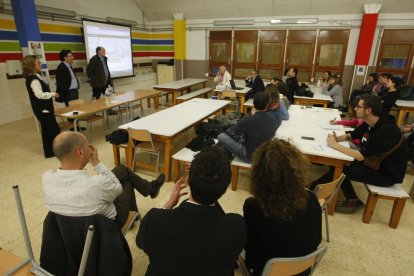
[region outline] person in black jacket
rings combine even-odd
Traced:
[[[79,99],[79,91],[78,93],[79,85],[79,81],[72,67],[74,57],[73,56],[71,50],[62,50],[59,55],[61,62],[58,66],[56,72],[56,90],[60,96],[57,101],[65,103],[66,106],[68,106],[69,101]]]
[[[87,73],[93,92],[92,97],[99,99],[101,95],[105,93],[105,89],[110,85],[112,85],[111,75],[108,66],[107,61],[107,57],[105,56],[106,52],[105,48],[98,46],[96,49],[96,55],[91,58],[87,66]]]
[[[401,78],[395,77],[390,77],[387,82],[386,85],[387,91],[383,93],[380,97],[380,98],[382,102],[382,114],[389,114],[389,113],[397,100],[398,100],[399,93],[398,90],[402,82]]]
[[[165,204],[163,209],[154,208],[149,211],[142,220],[136,240],[136,244],[149,256],[150,263],[147,269],[146,275],[168,275],[172,276],[207,275],[233,275],[236,261],[245,244],[247,232],[245,222],[239,214],[225,214],[217,201],[225,192],[230,183],[231,177],[230,161],[221,153],[217,150],[211,149],[206,149],[195,156],[191,164],[187,181],[183,178],[176,182],[170,200]],[[190,188],[191,194],[189,199],[183,202],[177,208],[171,209],[176,205],[183,194],[182,189],[188,184]]]
[[[277,257],[298,257],[307,255],[316,250],[322,239],[322,225],[321,208],[315,195],[310,191],[305,189],[308,162],[305,156],[294,146],[288,142],[278,139],[274,139],[266,142],[259,147],[254,154],[251,171],[250,190],[253,196],[245,201],[243,208],[244,216],[248,230],[248,238],[245,246],[246,260],[246,265],[253,271],[253,275],[261,275],[265,264],[269,259]]]
[[[55,137],[60,133],[60,129],[54,115],[53,97],[58,98],[60,94],[50,91],[48,84],[44,82],[39,74],[41,71],[41,63],[37,56],[33,55],[25,56],[22,61],[23,74],[26,79],[26,87],[29,95],[30,101],[34,114],[41,125],[41,130],[44,154],[45,158],[55,157],[52,148],[52,144]]]
[[[249,76],[247,76],[245,80],[246,84],[247,87],[251,87],[252,88],[252,92],[247,95],[247,99],[253,99],[256,92],[264,92],[265,90],[264,84],[263,81],[259,75],[258,75],[256,70],[252,70]]]
[[[288,90],[287,97],[291,104],[295,103],[294,102],[294,96],[299,87],[298,81],[297,78],[298,70],[299,69],[291,67],[287,72],[287,74],[288,78],[286,80],[286,84],[288,88]]]

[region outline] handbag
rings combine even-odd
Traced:
[[[368,157],[364,159],[363,164],[368,167],[372,169],[377,171],[379,169],[381,162],[398,148],[402,143],[404,139],[403,135],[401,135],[400,141],[392,148],[389,151],[381,153],[376,154]]]

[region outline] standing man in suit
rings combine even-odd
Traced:
[[[169,201],[162,208],[152,208],[142,220],[136,240],[137,245],[148,254],[150,263],[146,271],[146,276],[157,275],[233,275],[235,263],[246,241],[247,231],[245,222],[239,214],[226,214],[220,206],[217,201],[226,191],[231,179],[230,160],[217,150],[208,149],[197,154],[192,162],[187,179],[181,178],[175,185]],[[180,197],[185,194],[181,190],[189,184],[191,194],[189,199],[182,202],[177,208],[172,209],[178,202]]]
[[[96,97],[96,100],[100,98],[101,94],[104,94],[106,89],[108,85],[112,85],[111,75],[107,64],[107,60],[105,48],[98,46],[96,49],[96,55],[91,58],[87,66],[87,73],[93,92],[92,97]]]
[[[252,70],[249,76],[247,76],[245,80],[246,84],[247,87],[251,87],[252,89],[252,91],[249,95],[248,93],[247,99],[251,99],[254,98],[255,93],[260,92],[264,92],[265,90],[264,84],[263,81],[259,75],[258,75],[256,70]]]
[[[72,67],[73,62],[74,58],[71,50],[62,50],[59,55],[61,62],[58,66],[56,72],[56,86],[57,86],[56,90],[59,94],[61,96],[55,100],[60,102],[65,103],[65,107],[69,105],[69,101],[79,99],[79,91],[78,93],[79,85],[79,81]]]

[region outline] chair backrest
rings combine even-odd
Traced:
[[[222,91],[222,98],[236,98],[236,92],[234,91],[233,91],[226,90]]]
[[[148,130],[138,129],[128,128],[128,130],[129,138],[136,141],[147,142],[152,142],[152,137],[149,131]]]
[[[312,274],[321,260],[327,250],[327,246],[321,246],[315,251],[307,255],[302,257],[290,258],[273,258],[267,261],[261,276],[285,276],[295,275],[305,271],[311,267],[310,276]]]
[[[325,204],[329,204],[338,191],[346,175],[342,174],[341,175],[341,176],[335,180],[331,182],[324,184],[320,184],[315,187],[314,192],[318,199],[323,199],[325,200]]]
[[[79,105],[84,103],[86,102],[82,99],[78,99],[70,101],[69,102],[69,106],[74,106]]]

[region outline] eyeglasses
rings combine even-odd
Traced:
[[[357,105],[355,108],[355,109],[364,108],[366,107]]]

